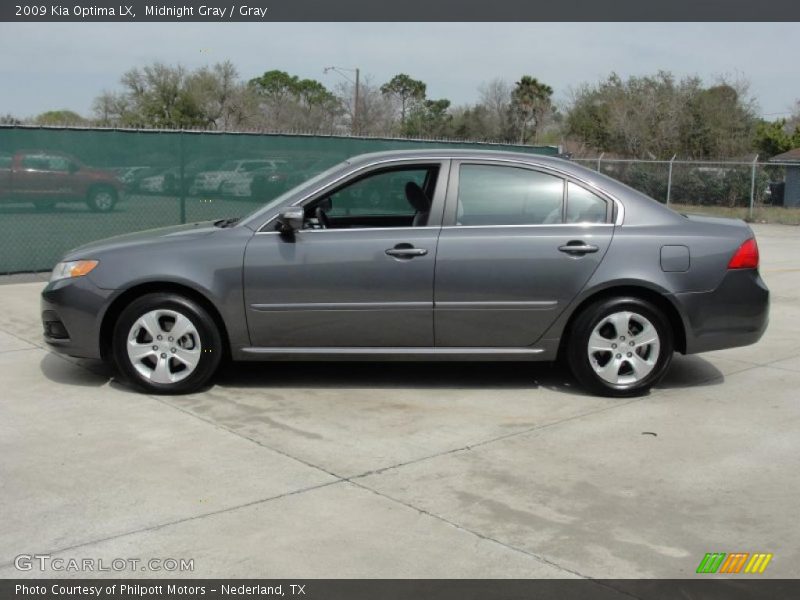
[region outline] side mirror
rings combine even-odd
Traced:
[[[80,170],[80,166],[76,163],[72,162],[70,162],[68,168],[69,172],[74,174],[75,173]]]
[[[278,217],[279,229],[282,233],[291,233],[301,229],[304,221],[304,211],[302,207],[292,207],[280,213]]]

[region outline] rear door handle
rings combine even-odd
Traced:
[[[581,241],[571,241],[566,244],[558,247],[559,251],[569,254],[579,255],[584,254],[597,252],[599,250],[598,246],[587,244]]]
[[[417,256],[423,256],[428,254],[428,250],[423,248],[405,247],[398,245],[399,247],[390,248],[385,250],[385,253],[390,256],[402,258],[411,258]]]

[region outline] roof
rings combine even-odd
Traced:
[[[800,162],[800,148],[796,148],[775,156],[770,159],[770,162]]]
[[[395,150],[384,151],[362,154],[351,157],[346,162],[352,165],[360,165],[378,161],[411,159],[424,160],[457,159],[512,160],[526,162],[533,162],[563,169],[576,164],[562,158],[555,157],[536,153],[518,152],[498,150],[441,148],[430,148]]]

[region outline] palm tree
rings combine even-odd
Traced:
[[[519,144],[525,144],[531,139],[535,140],[545,117],[552,107],[552,88],[533,77],[526,75],[515,83],[510,106],[511,118],[517,129]]]

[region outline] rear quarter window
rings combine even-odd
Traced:
[[[608,206],[605,200],[597,195],[574,183],[568,182],[567,195],[566,223],[603,223],[607,221],[607,216]]]

